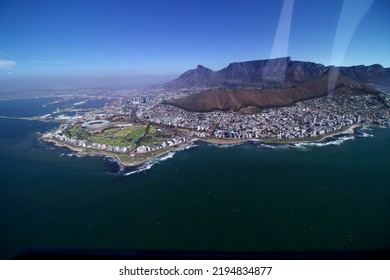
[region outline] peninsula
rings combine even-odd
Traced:
[[[326,67],[318,64],[306,62],[293,62],[290,58],[230,64],[225,70],[214,72],[204,67],[186,72],[176,80],[162,86],[129,94],[123,92],[113,99],[102,108],[78,110],[75,116],[62,116],[61,120],[54,113],[41,117],[45,120],[61,121],[61,126],[44,134],[41,138],[58,146],[64,146],[81,154],[95,154],[117,158],[123,166],[135,166],[178,149],[189,147],[196,141],[224,144],[240,143],[248,141],[273,144],[322,141],[340,134],[351,134],[358,126],[371,125],[390,126],[390,98],[388,87],[383,85],[390,77],[390,69],[374,66],[345,68]],[[364,83],[368,79],[380,80],[382,85]],[[74,111],[74,108],[65,108],[61,112]],[[377,69],[377,75],[372,74],[373,69]],[[84,101],[73,103],[79,105],[88,101]]]

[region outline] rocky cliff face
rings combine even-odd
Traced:
[[[171,82],[168,86],[172,86],[176,88],[193,87],[213,86],[217,86],[223,82],[223,77],[217,72],[215,72],[210,69],[200,65],[196,69],[190,70],[184,73],[177,79]]]
[[[288,80],[289,80],[293,83],[297,83],[304,82],[317,78],[324,74],[328,69],[328,67],[324,66],[324,65],[311,62],[293,61],[291,61],[286,71],[286,75]]]
[[[311,62],[296,61],[292,61],[290,57],[281,58],[232,63],[222,70],[214,71],[203,66],[199,66],[195,69],[187,71],[177,79],[166,84],[164,86],[168,88],[201,87],[205,86],[214,87],[240,88],[245,87],[257,87],[266,88],[274,86],[284,88],[295,86],[319,77],[325,73],[330,67]],[[383,68],[381,65],[375,64],[370,66],[363,66],[339,67],[340,73],[341,74],[353,79],[364,82],[376,83],[382,85],[390,85],[390,68]]]
[[[284,82],[286,72],[291,62],[291,57],[284,57],[275,59],[265,60],[252,61],[236,63],[232,63],[227,67],[219,71],[222,75],[228,82],[235,83],[239,82],[248,83],[280,83]]]
[[[345,67],[339,67],[340,73],[353,79],[361,81],[368,83],[376,83],[390,86],[390,68],[385,68],[378,64],[373,64],[375,65],[367,66],[361,65],[357,66]]]

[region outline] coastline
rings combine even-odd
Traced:
[[[144,158],[140,158],[135,161],[131,162],[121,159],[120,155],[103,151],[94,150],[77,147],[52,139],[41,137],[42,140],[53,144],[57,147],[64,147],[81,155],[91,155],[108,157],[113,158],[119,163],[121,167],[136,167],[146,163],[154,159],[157,159],[171,152],[190,147],[194,142],[201,141],[201,142],[219,145],[230,145],[243,144],[248,142],[255,143],[260,143],[274,145],[300,143],[320,142],[336,136],[347,135],[351,135],[355,133],[356,129],[363,126],[355,124],[341,130],[326,134],[319,138],[313,137],[313,139],[308,138],[304,139],[225,139],[205,138],[207,139],[195,138],[191,139],[188,143],[182,144],[160,152],[160,153],[146,155]]]
[[[350,135],[354,134],[356,129],[357,129],[363,126],[355,124],[339,130],[317,137],[297,139],[296,138],[292,139],[276,139],[272,138],[268,139],[263,138],[263,139],[217,139],[213,138],[199,139],[198,140],[203,142],[208,143],[219,145],[228,145],[241,144],[249,142],[254,143],[260,143],[273,145],[284,144],[307,143],[317,142],[321,142],[330,138],[337,136],[346,135]]]
[[[87,150],[83,148],[73,146],[53,139],[48,139],[41,136],[41,140],[50,143],[54,144],[54,146],[59,147],[66,148],[74,152],[76,152],[80,155],[84,155],[101,156],[113,158],[123,167],[136,167],[146,163],[150,161],[164,156],[176,150],[181,148],[185,148],[191,146],[193,142],[191,141],[189,145],[183,145],[183,144],[173,147],[170,149],[164,150],[159,153],[147,156],[136,161],[132,162],[126,161],[120,158],[119,154],[116,154],[103,151],[93,150]]]

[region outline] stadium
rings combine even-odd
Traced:
[[[111,126],[111,123],[107,120],[95,120],[87,122],[86,122],[82,124],[82,128],[88,131],[93,132],[98,132],[102,131],[107,128]]]

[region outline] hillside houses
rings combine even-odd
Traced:
[[[243,115],[233,112],[216,112],[206,113],[190,112],[165,104],[160,104],[143,112],[142,117],[155,124],[188,129],[191,135],[203,138],[209,137],[220,139],[244,139],[261,138],[294,139],[314,137],[335,131],[354,124],[366,123],[389,124],[389,109],[376,96],[372,95],[357,96],[343,95],[335,96],[331,99],[326,97],[298,102],[294,106],[264,109],[262,113],[253,115]]]

